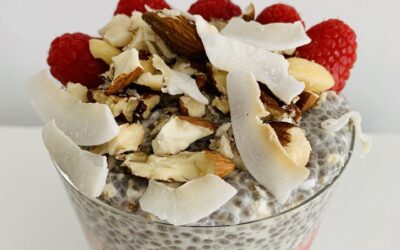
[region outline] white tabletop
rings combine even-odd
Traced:
[[[20,128],[0,127],[1,176],[0,181],[0,249],[15,250],[54,250],[73,249],[84,250],[88,248],[74,213],[55,170],[52,166],[41,140],[39,128]],[[337,190],[331,202],[312,250],[400,250],[399,228],[400,224],[400,164],[398,158],[400,146],[400,135],[374,135],[374,150],[362,160],[356,155],[339,183]]]

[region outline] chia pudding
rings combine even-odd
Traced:
[[[349,42],[339,54],[338,63],[343,63],[344,51],[355,51],[356,43],[349,38],[353,31],[339,20],[330,20],[306,32],[301,21],[282,23],[277,20],[265,23],[266,13],[283,5],[269,7],[255,20],[254,6],[250,5],[240,17],[241,9],[229,1],[222,9],[239,8],[240,13],[227,17],[204,15],[195,3],[189,13],[169,9],[168,4],[161,6],[146,6],[130,9],[135,1],[122,0],[113,19],[99,31],[100,38],[93,38],[81,33],[65,34],[54,40],[50,48],[48,61],[51,73],[62,85],[42,74],[34,80],[30,87],[33,105],[46,125],[43,131],[44,142],[62,178],[92,249],[283,249],[308,250],[315,236],[322,214],[338,178],[350,159],[356,134],[366,141],[359,129],[359,115],[350,109],[345,98],[339,93],[354,61],[345,66],[349,68],[336,73],[337,67],[330,67],[335,61],[323,61],[312,57],[311,50],[327,52],[319,47],[317,31],[324,25],[341,24],[340,29],[347,29]]]

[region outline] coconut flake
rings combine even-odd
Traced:
[[[42,134],[44,143],[48,150],[51,157],[61,171],[68,179],[75,188],[88,197],[93,198],[100,196],[106,183],[106,179],[108,172],[106,157],[100,156],[81,149],[78,145],[77,145],[57,127],[54,120],[52,120],[45,125]]]
[[[147,189],[139,201],[142,210],[156,215],[159,219],[164,220],[176,226],[185,225],[199,221],[199,220],[208,216],[213,212],[217,210],[221,207],[235,195],[237,191],[234,187],[224,181],[218,176],[210,174],[198,179],[190,181],[179,187],[174,189],[164,184],[151,180]],[[213,189],[213,193],[209,191]]]
[[[197,85],[195,80],[187,74],[174,70],[170,69],[162,59],[157,55],[153,55],[152,62],[153,60],[153,65],[156,69],[161,71],[164,77],[165,82],[165,86],[162,88],[162,92],[172,95],[186,94],[186,95],[191,97],[200,103],[205,104],[209,103],[208,99],[202,94]]]
[[[81,101],[55,85],[50,78],[48,71],[43,71],[33,77],[28,87],[31,97],[32,104],[42,121],[46,123],[53,119],[59,128],[78,145],[89,146],[102,144],[114,138],[119,132],[119,128],[111,112],[109,107],[103,104],[93,103],[82,103]]]
[[[221,34],[229,38],[240,41],[244,43],[252,45],[256,47],[270,51],[286,51],[296,49],[296,48],[307,44],[311,42],[311,40],[307,35],[301,22],[300,21],[293,23],[275,23],[264,25],[254,21],[247,22],[241,18],[236,17],[231,19],[225,28],[221,32]]]
[[[197,31],[202,41],[209,59],[212,64],[218,69],[228,71],[244,71],[253,73],[257,80],[267,85],[270,90],[279,98],[289,105],[296,96],[303,92],[304,88],[304,84],[299,82],[293,77],[288,74],[289,62],[281,55],[270,52],[264,49],[257,48],[253,46],[237,40],[231,39],[221,35],[215,27],[208,23],[201,16],[196,16],[196,21]]]
[[[233,130],[236,144],[242,159],[246,167],[250,173],[258,182],[264,186],[275,196],[279,203],[284,204],[287,200],[292,190],[294,189],[307,178],[309,174],[309,170],[293,161],[281,144],[273,128],[268,124],[264,124],[260,118],[264,117],[267,113],[263,105],[260,100],[260,90],[255,78],[251,73],[237,72],[230,72],[227,79],[228,94],[231,111],[231,117]]]
[[[334,133],[340,130],[346,126],[351,120],[354,125],[355,129],[355,131],[357,136],[360,140],[362,144],[362,155],[360,156],[364,157],[370,150],[372,145],[372,141],[371,137],[364,134],[361,127],[362,118],[360,113],[355,111],[350,111],[339,118],[337,119],[329,119],[325,121],[321,124],[321,127],[325,130],[330,133]]]

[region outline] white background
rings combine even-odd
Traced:
[[[98,29],[109,20],[113,12],[116,1],[108,0],[0,0],[0,124],[19,125],[39,125],[40,123],[30,107],[24,84],[29,76],[46,67],[46,54],[50,43],[53,38],[63,33],[81,31],[95,36]],[[400,51],[399,12],[400,2],[395,0],[383,0],[379,1],[365,0],[295,0],[287,2],[297,7],[308,27],[328,18],[341,18],[350,24],[358,33],[359,49],[359,59],[344,94],[348,97],[353,108],[361,112],[365,120],[364,126],[368,132],[395,133],[400,131],[400,117],[398,109],[400,105],[400,92],[399,69]],[[185,9],[193,1],[169,0],[172,5]],[[259,10],[267,4],[275,1],[254,0]],[[244,6],[251,1],[236,0],[240,5]]]

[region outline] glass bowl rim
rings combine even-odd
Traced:
[[[94,203],[99,206],[127,219],[131,220],[140,221],[144,223],[149,224],[149,223],[158,225],[169,226],[180,228],[222,228],[235,227],[245,225],[258,223],[258,222],[271,220],[277,217],[284,215],[301,208],[308,204],[319,197],[332,187],[337,181],[343,173],[347,166],[352,156],[354,148],[356,135],[354,126],[350,126],[352,136],[349,149],[348,156],[343,166],[340,171],[333,179],[330,183],[326,185],[317,192],[297,205],[290,208],[274,215],[259,219],[245,222],[237,224],[227,225],[217,225],[213,226],[205,225],[189,225],[175,226],[166,222],[145,220],[145,219],[137,215],[128,213],[115,208],[103,202],[96,198],[89,198],[83,194],[77,189],[74,186],[57,165],[52,159],[52,161],[56,168],[58,173],[66,184],[81,196],[89,201]]]

